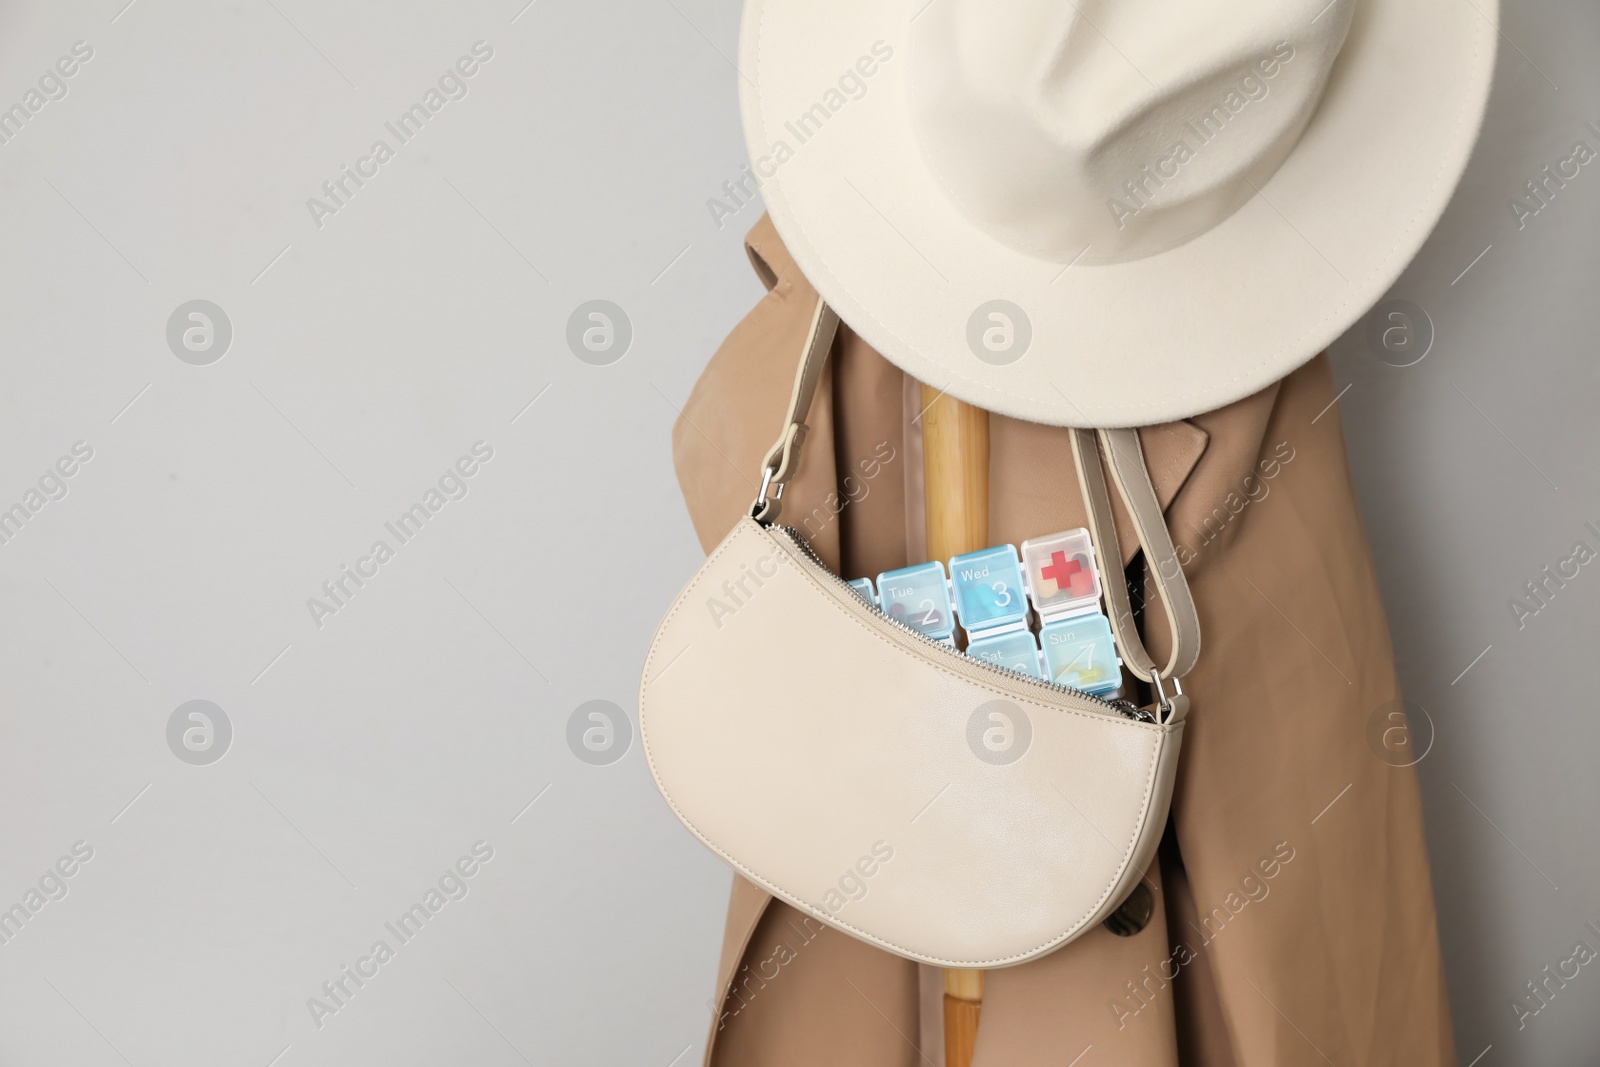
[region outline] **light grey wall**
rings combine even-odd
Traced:
[[[98,1064],[354,1064],[690,1064],[699,1056],[730,875],[681,830],[655,794],[635,744],[608,767],[580,763],[566,743],[568,716],[594,698],[632,709],[642,655],[662,607],[701,559],[670,470],[669,428],[701,364],[761,291],[740,250],[741,226],[715,227],[703,201],[742,162],[731,68],[736,7],[681,0],[604,5],[555,0],[436,4],[136,1],[7,5],[0,42],[0,100],[9,105],[80,38],[95,54],[0,153],[0,324],[0,501],[9,506],[80,439],[94,455],[0,553],[0,906],[10,906],[80,839],[95,855],[0,953],[0,1062]],[[386,934],[385,928],[480,839],[495,855],[412,941],[317,1029],[305,1002]],[[609,367],[580,363],[564,340],[569,314],[596,297],[624,306],[635,335],[625,357]],[[169,315],[196,297],[216,302],[232,322],[232,347],[208,367],[180,362],[165,339]],[[197,698],[222,707],[235,732],[225,758],[201,768],[176,759],[165,734],[175,708]],[[409,144],[384,129],[480,39],[495,52]],[[408,545],[384,530],[480,440],[494,455]],[[305,202],[381,136],[397,153],[318,229]],[[382,537],[396,555],[319,629],[305,602]]]
[[[1600,735],[1592,678],[1600,645],[1600,563],[1583,566],[1541,606],[1524,587],[1573,555],[1578,541],[1600,553],[1600,369],[1595,300],[1600,271],[1600,159],[1587,164],[1534,215],[1519,218],[1510,201],[1536,204],[1522,185],[1573,154],[1575,142],[1600,152],[1600,6],[1544,0],[1502,6],[1503,33],[1486,125],[1468,171],[1438,230],[1389,295],[1421,307],[1433,325],[1432,349],[1415,365],[1395,368],[1376,356],[1363,323],[1333,346],[1334,372],[1345,392],[1340,407],[1363,513],[1384,592],[1403,689],[1432,723],[1433,747],[1418,766],[1460,1061],[1490,1066],[1592,1063],[1600,1044],[1600,977],[1590,965],[1538,1012],[1518,1018],[1512,999],[1539,1007],[1523,985],[1572,956],[1577,941],[1599,950],[1600,860]],[[1517,597],[1538,614],[1512,609]]]
[[[0,1062],[24,1064],[688,1064],[699,1060],[729,876],[665,811],[632,742],[608,765],[581,761],[568,722],[585,701],[612,701],[632,717],[638,669],[659,612],[700,558],[669,467],[669,426],[706,358],[761,292],[739,248],[759,204],[718,225],[705,204],[745,161],[737,121],[734,0],[478,0],[443,4],[78,0],[7,5],[0,42],[0,106],[10,105],[81,39],[94,53],[0,152],[0,508],[22,500],[60,457],[93,449],[0,552],[0,908],[22,901],[60,858],[74,872],[0,952]],[[1482,1064],[1565,1064],[1593,1046],[1600,981],[1587,973],[1518,1033],[1508,1004],[1526,978],[1566,955],[1600,909],[1590,669],[1600,600],[1587,569],[1519,631],[1505,602],[1598,523],[1593,305],[1600,172],[1589,168],[1519,232],[1504,201],[1600,119],[1594,6],[1548,0],[1510,9],[1486,138],[1447,220],[1394,292],[1427,310],[1437,337],[1422,363],[1387,367],[1355,332],[1335,348],[1346,427],[1408,692],[1432,717],[1438,737],[1421,770],[1463,1061],[1493,1043]],[[598,298],[621,306],[634,334],[621,360],[600,367],[577,359],[565,338],[574,309]],[[212,301],[232,326],[228,351],[204,366],[177,358],[167,320],[192,299]],[[494,52],[408,144],[384,129],[480,40]],[[476,844],[494,852],[414,938],[402,945],[386,928]],[[385,529],[480,441],[492,454],[407,544]],[[383,137],[396,151],[335,213],[314,220],[306,202]],[[396,951],[336,1012],[315,1022],[306,1002],[383,938]],[[306,602],[383,538],[395,552],[336,612],[315,619]],[[221,708],[232,737],[198,752],[181,742],[191,700]]]

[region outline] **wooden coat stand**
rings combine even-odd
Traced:
[[[922,430],[927,559],[945,561],[952,556],[988,547],[989,416],[985,410],[951,398],[927,385],[922,385]],[[944,972],[943,1014],[946,1067],[971,1067],[983,997],[984,971],[948,968]]]

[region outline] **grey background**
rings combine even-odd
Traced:
[[[608,699],[634,715],[637,673],[659,613],[701,559],[669,467],[670,423],[715,344],[761,294],[739,247],[759,204],[717,226],[706,202],[745,162],[737,118],[734,0],[518,1],[439,4],[76,0],[6,5],[0,36],[0,106],[8,106],[80,38],[96,54],[0,153],[1,506],[10,506],[79,439],[95,454],[0,553],[0,907],[9,907],[80,840],[95,854],[0,953],[0,1063],[690,1064],[700,1058],[729,877],[658,801],[637,751],[594,766],[567,748],[567,720],[582,702]],[[1588,568],[1520,631],[1506,603],[1599,520],[1594,316],[1600,172],[1593,163],[1520,232],[1505,201],[1600,118],[1599,9],[1551,0],[1510,6],[1484,140],[1442,225],[1393,293],[1427,310],[1437,337],[1422,363],[1397,369],[1374,358],[1359,326],[1334,348],[1342,413],[1408,695],[1430,711],[1438,739],[1420,768],[1462,1062],[1567,1065],[1593,1053],[1600,980],[1588,972],[1518,1033],[1509,999],[1600,919],[1593,661],[1600,585]],[[304,204],[479,39],[496,50],[468,87],[319,229]],[[478,840],[495,850],[468,887],[319,1029],[305,1005]],[[305,605],[478,440],[495,450],[455,499],[319,629]],[[606,367],[580,362],[564,344],[568,315],[595,298],[623,306],[635,332],[626,357]],[[164,338],[171,311],[194,298],[216,302],[232,320],[232,348],[209,367],[179,361]],[[231,719],[232,748],[207,767],[179,761],[165,737],[175,707],[213,700]]]

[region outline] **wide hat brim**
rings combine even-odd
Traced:
[[[1264,388],[1320,352],[1378,300],[1412,259],[1446,207],[1477,138],[1492,78],[1499,15],[1496,0],[1361,0],[1319,105],[1289,157],[1244,205],[1213,228],[1174,249],[1134,261],[1108,265],[1054,263],[1031,257],[991,237],[957,210],[928,169],[914,137],[907,100],[911,0],[747,0],[740,32],[741,105],[747,145],[767,209],[797,265],[848,326],[907,374],[987,410],[1045,424],[1110,427],[1156,424],[1214,409]],[[974,313],[993,300],[1022,309],[1030,336],[1021,356],[1005,364],[981,358],[971,339]],[[837,93],[837,81],[880,41],[891,58],[866,64],[865,91],[854,97]],[[795,124],[820,104],[830,112],[824,123]]]

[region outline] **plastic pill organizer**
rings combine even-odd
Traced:
[[[1077,529],[1023,541],[1020,552],[1010,543],[952,557],[946,565],[933,561],[878,574],[876,582],[861,577],[848,583],[858,594],[894,619],[936,641],[955,647],[957,621],[967,636],[966,654],[998,666],[1109,698],[1116,696],[1121,684],[1121,667],[1108,620],[1100,609],[1101,587],[1088,530]],[[1037,636],[1030,628],[1030,602],[1040,624]]]

